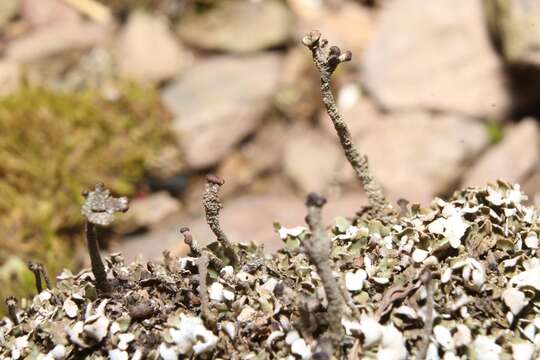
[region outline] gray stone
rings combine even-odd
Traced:
[[[355,138],[359,151],[368,155],[370,166],[374,175],[384,188],[389,198],[394,202],[401,197],[413,202],[420,202],[427,206],[434,196],[444,194],[453,189],[452,187],[462,174],[468,161],[473,158],[486,146],[488,141],[486,128],[481,123],[467,118],[451,116],[434,116],[420,111],[384,116]],[[344,163],[344,181],[357,181],[348,163]]]
[[[186,67],[189,57],[182,48],[179,42],[168,29],[168,24],[164,18],[139,12],[135,12],[130,16],[128,21],[115,43],[114,52],[120,75],[135,80],[145,82],[160,82],[175,77]]]
[[[215,2],[211,8],[203,12],[197,11],[188,12],[180,21],[177,29],[181,39],[191,46],[208,50],[215,50],[231,52],[251,52],[284,44],[291,38],[293,27],[293,18],[287,7],[280,0],[267,0],[265,1],[225,1]]]
[[[489,42],[486,28],[483,18],[481,0],[442,0],[436,1],[414,0],[391,1],[383,8],[375,34],[366,51],[363,63],[363,81],[368,90],[383,107],[392,110],[426,108],[431,110],[450,112],[478,117],[501,118],[510,106],[511,98],[507,92],[500,62]]]
[[[268,108],[277,83],[281,60],[279,56],[271,54],[240,58],[223,56],[198,63],[171,85],[165,88],[162,94],[163,101],[173,113],[175,117],[173,125],[184,151],[187,165],[193,169],[200,169],[213,165],[223,158],[232,147],[257,127],[263,114]]]
[[[540,159],[540,137],[537,120],[530,118],[522,121],[517,125],[508,130],[501,142],[492,147],[479,158],[467,173],[463,181],[463,186],[483,186],[498,179],[511,182],[520,182],[537,164]]]
[[[285,172],[296,184],[304,192],[320,192],[330,185],[331,181],[336,177],[339,161],[342,155],[335,143],[331,140],[320,130],[303,126],[299,126],[290,130],[284,152],[284,168]]]

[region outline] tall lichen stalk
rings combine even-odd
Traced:
[[[351,61],[352,55],[350,51],[342,52],[340,48],[334,46],[327,48],[328,42],[326,39],[321,39],[321,35],[319,31],[313,31],[302,38],[302,43],[311,50],[314,62],[320,73],[321,89],[322,99],[328,114],[335,128],[346,157],[360,180],[367,195],[375,216],[379,218],[384,218],[391,207],[384,195],[381,186],[375,179],[369,170],[368,159],[366,155],[361,155],[356,148],[353,142],[351,134],[343,118],[339,112],[333,95],[331,89],[330,79],[332,74],[340,63]]]
[[[327,200],[316,194],[312,193],[307,196],[306,203],[308,214],[306,220],[311,231],[311,236],[305,240],[304,245],[305,250],[311,262],[316,268],[324,289],[328,304],[327,309],[329,327],[333,340],[338,340],[344,331],[341,325],[341,320],[343,316],[344,303],[339,286],[334,276],[330,262],[330,240],[324,230],[322,223],[322,218],[321,211]]]

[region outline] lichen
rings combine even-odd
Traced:
[[[225,256],[211,245],[194,253],[195,257],[174,258],[166,254],[162,263],[151,262],[126,265],[118,253],[107,258],[107,277],[112,284],[110,293],[98,294],[91,270],[84,270],[76,274],[61,272],[56,288],[44,290],[30,300],[16,301],[10,298],[10,315],[0,321],[0,357],[69,358],[149,358],[176,359],[181,355],[197,358],[294,359],[331,358],[393,359],[422,358],[466,359],[531,358],[540,354],[540,311],[536,303],[540,290],[540,259],[536,241],[524,241],[540,231],[540,208],[523,204],[526,198],[516,185],[499,182],[482,188],[470,188],[456,193],[449,200],[435,199],[429,209],[412,204],[408,215],[394,215],[384,224],[368,215],[339,221],[329,229],[316,228],[311,208],[311,230],[287,232],[276,229],[276,234],[289,246],[272,255],[262,255],[256,246],[231,243],[238,255],[238,265],[218,267],[210,262],[198,260],[202,254]],[[319,272],[320,266],[302,249],[310,246],[313,236],[331,238],[329,256],[337,286],[343,284],[347,306],[355,308],[353,312],[344,312],[338,329],[333,319],[336,314],[325,295],[327,285]],[[457,215],[468,225],[466,232],[451,240],[444,231],[432,231],[430,224]],[[325,343],[326,331],[334,327],[334,347]],[[187,229],[181,229],[192,245],[195,241]],[[412,255],[422,250],[425,256]],[[209,286],[200,286],[208,280]]]

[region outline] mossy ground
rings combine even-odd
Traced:
[[[175,143],[168,128],[168,114],[160,104],[157,95],[153,90],[126,84],[120,87],[120,96],[114,100],[107,100],[94,91],[71,93],[54,92],[43,88],[25,88],[7,97],[0,99],[0,169],[0,232],[3,236],[0,240],[0,284],[3,294],[28,295],[27,280],[19,272],[29,258],[43,262],[48,271],[54,274],[64,267],[73,267],[73,245],[78,244],[81,231],[82,219],[78,210],[83,200],[81,192],[91,184],[102,180],[115,192],[128,195],[133,194],[145,171],[145,166],[160,148]],[[5,263],[9,257],[12,261]]]

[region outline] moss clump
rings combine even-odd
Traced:
[[[167,127],[168,114],[160,104],[156,93],[151,90],[126,85],[121,87],[120,96],[114,101],[106,100],[95,92],[65,93],[54,92],[41,88],[25,88],[0,100],[0,176],[2,180],[0,184],[0,265],[4,264],[9,257],[15,256],[23,260],[31,258],[43,262],[50,273],[56,273],[63,267],[72,265],[72,246],[79,236],[82,222],[78,209],[82,200],[81,191],[99,179],[105,181],[113,191],[127,195],[132,194],[144,174],[145,165],[161,146],[172,144],[173,138]],[[9,268],[0,266],[0,285],[8,293],[22,295],[27,292],[22,276],[18,281],[7,281],[18,273],[13,270],[22,267],[11,264]]]

